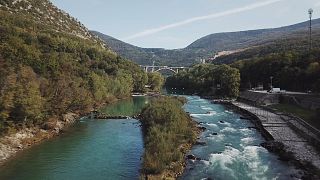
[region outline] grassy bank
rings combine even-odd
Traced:
[[[192,144],[195,143],[198,131],[196,125],[182,108],[183,104],[187,101],[183,98],[167,97],[160,97],[153,100],[143,111],[141,115],[141,120],[143,128],[145,150],[143,158],[142,174],[150,179],[155,178],[176,178],[183,170],[185,165],[184,158],[186,152],[190,149]]]

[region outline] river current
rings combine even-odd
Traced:
[[[208,178],[226,180],[230,180],[237,179],[241,180],[258,179],[291,179],[290,175],[296,171],[293,167],[288,166],[288,164],[279,160],[277,156],[269,152],[259,145],[265,140],[256,129],[252,128],[253,124],[248,120],[240,119],[240,115],[227,109],[223,105],[213,104],[209,101],[196,96],[187,96],[188,102],[184,107],[186,111],[190,113],[194,120],[198,121],[206,129],[202,134],[199,141],[206,142],[206,146],[197,145],[192,148],[191,153],[203,160],[197,161],[189,160],[185,172],[181,178],[185,180],[194,179],[204,179]]]

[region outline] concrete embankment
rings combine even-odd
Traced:
[[[231,102],[232,105],[238,108],[242,111],[244,111],[252,116],[256,117],[253,121],[260,121],[254,123],[262,129],[264,135],[271,136],[272,138],[267,138],[268,141],[273,139],[273,143],[274,142],[280,143],[284,145],[283,149],[288,153],[291,153],[295,159],[301,162],[308,162],[310,163],[319,170],[320,168],[320,157],[319,152],[314,146],[309,143],[307,138],[306,138],[300,133],[293,129],[291,122],[293,119],[284,115],[280,115],[270,111],[267,111],[261,108],[252,106],[241,102]]]
[[[41,142],[46,139],[48,139],[59,134],[63,128],[65,128],[70,125],[74,123],[78,118],[79,120],[79,115],[74,113],[70,113],[63,115],[63,120],[54,120],[50,121],[44,125],[44,127],[25,128],[17,132],[0,138],[0,165],[20,151],[21,151],[32,146],[32,145],[37,144]]]

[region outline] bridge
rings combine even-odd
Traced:
[[[154,66],[156,65],[148,66],[140,65],[140,67],[144,69],[145,72],[158,72],[164,70],[168,70],[176,74],[177,73],[181,70],[184,70],[189,68],[187,67],[178,67],[162,66]]]

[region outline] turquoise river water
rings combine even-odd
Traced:
[[[123,179],[138,179],[142,153],[143,153],[143,141],[139,121],[134,119],[122,120],[92,120],[83,118],[72,127],[68,128],[66,132],[60,136],[35,146],[23,152],[0,168],[0,180],[95,180],[99,180],[108,179],[112,180]],[[126,115],[131,116],[140,112],[147,102],[147,99],[143,97],[135,97],[137,98],[124,100],[106,107],[100,111],[116,115]]]
[[[265,141],[257,130],[248,128],[254,125],[248,120],[240,119],[240,115],[229,110],[223,106],[218,104],[213,104],[207,100],[194,96],[188,96],[188,102],[184,107],[186,111],[190,113],[194,120],[198,121],[202,126],[207,128],[202,134],[200,138],[200,142],[206,142],[206,146],[200,146],[198,145],[193,147],[191,153],[203,160],[197,161],[189,160],[184,174],[180,179],[188,180],[195,179],[205,179],[209,178],[217,180],[231,180],[235,179],[244,180],[255,180],[284,179],[282,180],[292,179],[290,175],[298,171],[279,160],[277,156],[268,152],[268,151],[259,145]]]
[[[141,166],[141,157],[143,153],[143,141],[139,121],[135,119],[121,120],[94,120],[83,118],[59,137],[54,138],[20,153],[13,159],[0,168],[0,179],[17,180],[58,180],[62,179],[73,180],[99,180],[138,179]],[[221,105],[212,104],[208,101],[195,96],[187,96],[188,102],[184,107],[186,111],[191,113],[191,116],[203,126],[208,129],[201,135],[200,140],[204,141],[208,144],[204,146],[194,146],[190,152],[204,160],[198,161],[188,161],[186,170],[180,179],[204,179],[208,178],[217,179],[239,179],[243,180],[250,179],[290,179],[290,174],[296,170],[283,162],[279,161],[275,155],[270,153],[259,145],[264,140],[258,132],[254,129],[247,128],[253,126],[249,121],[240,119],[240,115],[226,109]],[[135,97],[135,98],[122,101],[107,107],[101,109],[100,111],[115,115],[126,115],[131,116],[140,112],[149,99],[142,97]]]

